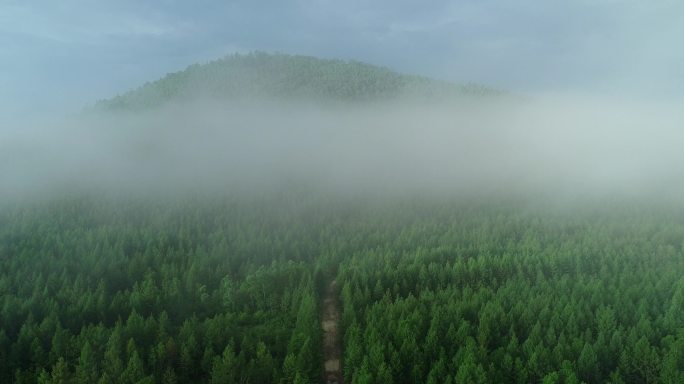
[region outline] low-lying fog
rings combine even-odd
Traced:
[[[352,106],[319,106],[296,104],[207,102],[174,106],[142,113],[91,113],[76,117],[15,122],[0,130],[0,195],[4,200],[16,196],[45,196],[57,191],[123,192],[218,191],[270,189],[291,185],[329,189],[342,192],[357,191],[463,194],[537,192],[562,195],[607,194],[674,196],[684,189],[684,132],[681,106],[671,103],[620,102],[580,97],[545,96],[533,99],[485,100],[436,105],[403,102]]]

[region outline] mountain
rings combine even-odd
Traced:
[[[415,97],[423,99],[442,99],[467,95],[488,95],[500,92],[478,85],[458,85],[421,76],[401,74],[386,68],[353,61],[327,60],[304,56],[255,52],[247,54],[236,54],[204,64],[194,64],[181,71],[169,74],[160,79],[113,98],[99,101],[94,108],[105,110],[133,110],[153,108],[167,103],[207,98],[231,100],[274,99],[278,100],[359,101],[384,100],[405,97]]]

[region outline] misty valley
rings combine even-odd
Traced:
[[[24,119],[0,134],[0,383],[297,383],[464,383],[684,383],[684,211],[680,119],[676,105],[566,96],[533,98],[477,85],[459,85],[356,62],[256,52],[197,64],[93,105],[72,117]]]

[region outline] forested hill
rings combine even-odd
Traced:
[[[107,100],[101,100],[96,105],[96,109],[111,110],[134,110],[159,106],[172,101],[183,101],[206,98],[237,100],[264,99],[354,101],[384,100],[405,97],[415,97],[423,99],[441,99],[466,95],[484,95],[497,94],[494,90],[478,85],[458,85],[421,76],[400,74],[389,69],[358,62],[320,59],[312,57],[256,52],[248,54],[236,54],[204,64],[194,64],[179,72],[171,73],[160,79],[146,84],[134,90]]]

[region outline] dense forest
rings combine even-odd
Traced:
[[[2,213],[0,236],[2,310],[0,316],[0,382],[84,383],[193,382],[317,382],[320,363],[320,332],[318,328],[318,305],[313,254],[320,247],[307,223],[297,224],[288,211],[270,212],[275,207],[239,206],[228,201],[211,206],[191,203],[174,206],[131,204],[126,206],[67,201],[37,208],[6,211]]]
[[[684,383],[684,218],[683,211],[616,203],[610,206],[586,205],[584,209],[540,209],[520,201],[395,199],[380,201],[324,198],[303,193],[155,201],[140,199],[71,198],[27,205],[5,204],[0,211],[0,383],[319,383],[322,379],[321,296],[330,280],[337,278],[342,315],[344,376],[347,383],[583,383]]]
[[[476,84],[458,85],[421,76],[400,74],[389,69],[359,62],[336,60],[327,60],[306,56],[254,52],[247,54],[235,54],[204,64],[194,64],[179,72],[171,73],[160,79],[146,84],[134,90],[96,104],[95,109],[108,111],[137,110],[161,106],[170,102],[182,102],[201,99],[226,100],[274,99],[281,102],[285,100],[363,102],[373,100],[383,101],[405,97],[432,100],[441,100],[461,96],[469,97],[500,94],[496,90]]]

